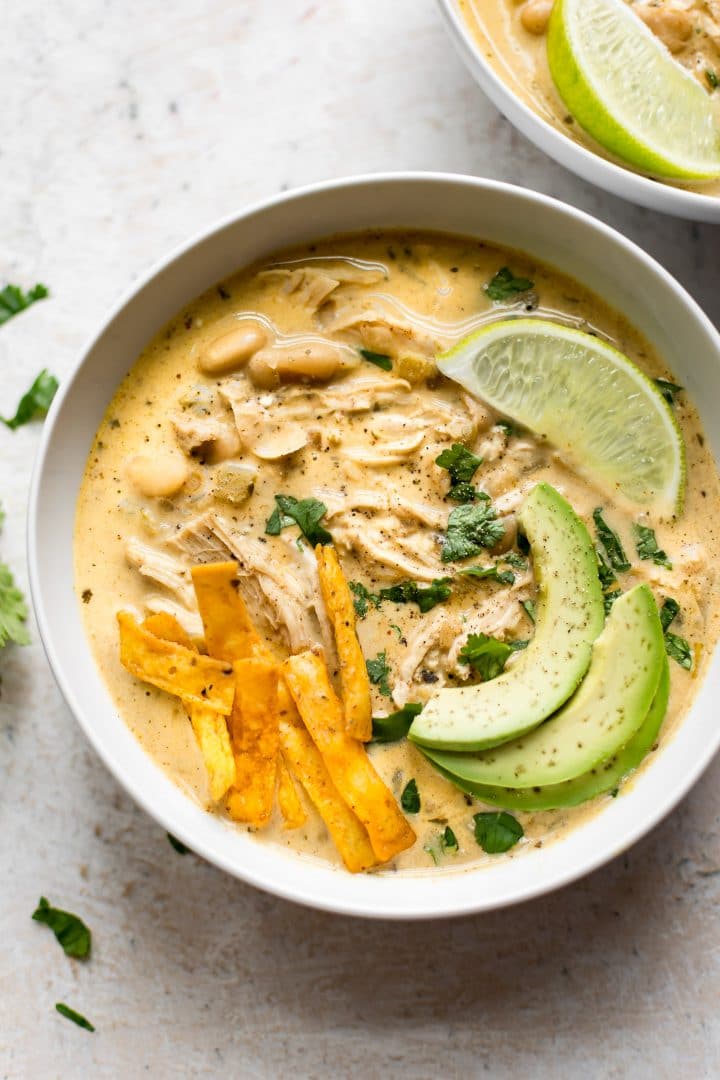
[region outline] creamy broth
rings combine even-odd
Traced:
[[[649,582],[658,597],[674,596],[683,611],[676,629],[694,645],[695,665],[691,674],[672,662],[672,693],[660,743],[667,743],[691,701],[718,634],[719,481],[694,408],[681,393],[676,410],[688,449],[688,483],[685,512],[678,521],[647,520],[674,564],[672,572],[634,558],[633,513],[569,467],[541,439],[498,426],[498,416],[438,373],[432,357],[478,325],[511,314],[540,314],[598,334],[618,346],[650,375],[671,377],[645,340],[619,315],[577,282],[518,253],[449,235],[384,233],[333,238],[242,271],[187,306],[148,346],[121,383],[96,434],[78,500],[75,541],[76,589],[93,654],[120,715],[145,749],[187,793],[213,812],[204,765],[181,702],[132,678],[119,662],[116,611],[172,611],[191,634],[202,633],[188,574],[193,563],[238,557],[244,595],[261,631],[282,655],[313,645],[335,663],[319,593],[313,552],[293,526],[272,537],[264,532],[277,493],[320,499],[346,576],[372,590],[411,578],[425,585],[455,571],[439,560],[439,541],[449,513],[447,472],[433,463],[441,450],[461,441],[484,460],[473,482],[489,493],[507,527],[500,549],[515,542],[514,512],[535,483],[547,480],[563,494],[591,528],[596,505],[621,535],[634,566],[621,585]],[[385,603],[357,621],[365,658],[387,655],[392,701],[373,686],[375,716],[469,678],[457,654],[470,632],[528,639],[533,628],[520,602],[533,597],[532,568],[515,570],[514,585],[457,578],[451,599],[423,615],[414,604]],[[472,836],[472,815],[483,807],[440,777],[406,739],[392,744],[368,746],[371,760],[396,797],[414,776],[422,799],[421,813],[410,816],[418,841],[390,866],[405,871],[449,870],[488,860]],[[248,325],[287,354],[328,348],[340,368],[322,382],[288,382],[269,388],[261,365],[212,376],[198,370],[211,342],[249,318]],[[259,838],[338,865],[339,858],[320,818],[308,803],[307,826],[287,832],[277,813]],[[573,810],[518,814],[526,836],[507,858],[543,845],[603,806],[606,796]],[[173,496],[144,494],[137,455],[183,470],[184,484]],[[506,264],[535,285],[513,304],[492,304],[482,287]],[[238,460],[250,464],[255,474],[252,495],[229,502],[222,478]],[[393,356],[393,370],[386,373],[360,357],[359,346]],[[454,857],[440,853],[439,836],[447,823],[455,831],[461,850]],[[490,563],[500,550],[468,561]]]
[[[459,7],[487,62],[517,97],[563,134],[603,157],[613,160],[624,168],[631,168],[626,163],[614,158],[579,126],[568,113],[551,77],[546,50],[545,19],[527,18],[533,8],[548,11],[552,6],[551,0],[458,0]],[[720,4],[715,0],[657,0],[641,2],[626,0],[671,51],[676,60],[691,71],[705,89],[711,91],[706,72],[710,71],[720,77]],[[677,184],[683,189],[720,197],[720,181],[697,184]],[[720,118],[720,90],[714,90],[718,105]]]

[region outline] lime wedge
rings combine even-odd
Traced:
[[[503,414],[551,442],[581,472],[610,493],[619,493],[632,503],[666,517],[681,512],[685,481],[685,455],[683,441],[673,413],[654,382],[623,354],[599,338],[545,319],[499,320],[465,338],[437,359],[440,371]]]
[[[570,113],[600,145],[638,170],[666,178],[691,181],[708,180],[720,177],[720,118],[711,98],[693,76],[672,58],[668,50],[623,0],[556,0],[548,31],[548,59],[553,80]]]

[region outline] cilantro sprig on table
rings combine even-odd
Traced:
[[[52,931],[67,956],[77,959],[88,959],[90,955],[92,939],[91,932],[82,919],[72,913],[51,906],[45,897],[40,897],[38,905],[32,916],[33,920],[49,927]]]
[[[20,286],[13,284],[7,284],[0,292],[0,326],[29,307],[34,303],[49,296],[49,290],[44,284],[38,283],[25,293]]]

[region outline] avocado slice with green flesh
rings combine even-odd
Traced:
[[[622,750],[643,725],[657,692],[666,661],[663,632],[653,594],[647,585],[640,585],[621,596],[614,604],[604,630],[595,643],[588,673],[574,696],[546,723],[520,738],[477,754],[447,753],[428,751],[428,757],[446,772],[472,783],[506,788],[525,789],[553,785],[580,777]]]
[[[637,768],[654,745],[666,713],[670,687],[669,665],[666,658],[656,694],[647,716],[641,727],[621,751],[575,779],[545,786],[525,789],[511,789],[478,784],[462,780],[433,763],[439,772],[458,787],[487,804],[518,811],[541,811],[575,806],[612,790],[631,772]]]
[[[423,747],[462,751],[478,750],[498,745],[532,730],[560,707],[574,692],[589,667],[593,644],[604,625],[604,608],[594,548],[585,526],[562,496],[548,484],[540,483],[528,494],[517,519],[531,546],[538,588],[535,635],[526,650],[518,654],[511,668],[493,680],[472,687],[444,688],[434,695],[410,727],[409,738]]]

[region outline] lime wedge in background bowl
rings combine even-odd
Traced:
[[[437,359],[440,371],[503,414],[545,438],[600,487],[612,493],[618,493],[644,509],[666,517],[681,513],[685,483],[685,450],[675,417],[655,383],[622,353],[597,337],[542,318],[499,320],[465,338]]]
[[[548,61],[555,85],[570,113],[601,146],[640,171],[664,178],[689,181],[711,180],[720,177],[720,116],[713,101],[695,78],[673,59],[668,50],[623,0],[556,0],[548,31]]]

